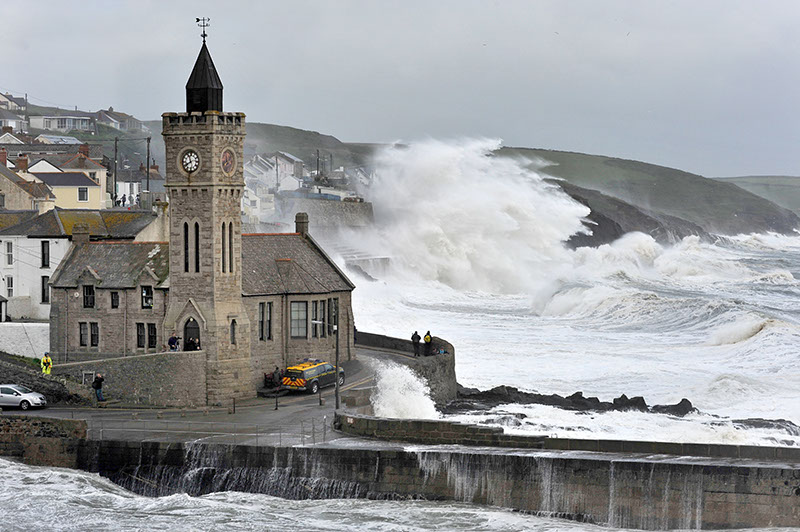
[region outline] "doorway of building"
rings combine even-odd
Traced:
[[[184,340],[184,351],[198,350],[201,349],[200,338],[200,332],[199,325],[194,318],[190,317],[185,323],[183,336]]]

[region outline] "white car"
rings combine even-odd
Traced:
[[[23,410],[27,410],[31,407],[45,407],[47,403],[46,398],[41,394],[21,385],[13,384],[2,384],[0,387],[0,407],[18,407]]]

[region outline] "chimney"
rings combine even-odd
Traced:
[[[0,165],[7,167],[7,150],[4,148],[0,148]]]
[[[159,167],[156,163],[156,161],[154,158],[150,166],[151,171],[159,172]]]
[[[309,222],[309,218],[307,213],[302,212],[298,212],[295,217],[296,231],[294,231],[304,237],[308,235]]]
[[[28,159],[27,155],[21,154],[17,157],[16,164],[16,171],[19,172],[26,173],[28,170]]]
[[[140,163],[139,172],[144,173],[146,172],[146,168],[144,164],[145,163]]]
[[[88,158],[89,156],[89,151],[90,147],[88,143],[85,143],[80,145],[78,149],[79,153],[83,155]]]
[[[11,126],[3,126],[2,128],[2,132],[3,134],[8,133],[10,134],[13,133],[13,127]]]
[[[88,225],[82,223],[78,223],[73,226],[72,233],[72,242],[76,245],[87,244],[89,241],[89,234]]]

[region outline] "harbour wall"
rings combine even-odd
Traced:
[[[455,368],[455,348],[450,342],[438,337],[432,337],[431,349],[437,352],[442,349],[445,353],[428,356],[424,356],[425,344],[420,346],[422,355],[415,358],[412,341],[377,334],[358,331],[356,335],[355,346],[360,347],[365,347],[379,351],[398,352],[412,356],[410,357],[393,357],[391,361],[410,367],[415,373],[426,381],[430,390],[431,398],[437,405],[441,406],[457,398],[457,382]]]
[[[356,447],[293,447],[100,440],[85,440],[83,423],[21,416],[2,416],[2,441],[20,440],[22,445],[0,445],[0,452],[23,458],[28,463],[39,465],[63,465],[96,472],[137,493],[154,497],[182,492],[194,495],[230,490],[274,495],[293,499],[342,498],[450,500],[503,507],[538,514],[618,527],[652,530],[702,528],[800,527],[800,463],[714,458],[696,458],[572,451],[421,446],[415,448],[377,442]],[[36,438],[74,442],[63,447],[70,461],[35,450]]]

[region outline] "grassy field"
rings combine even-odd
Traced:
[[[800,176],[740,176],[742,177],[714,178],[721,182],[732,183],[748,191],[758,195],[780,206],[793,211],[797,214],[800,214]]]

